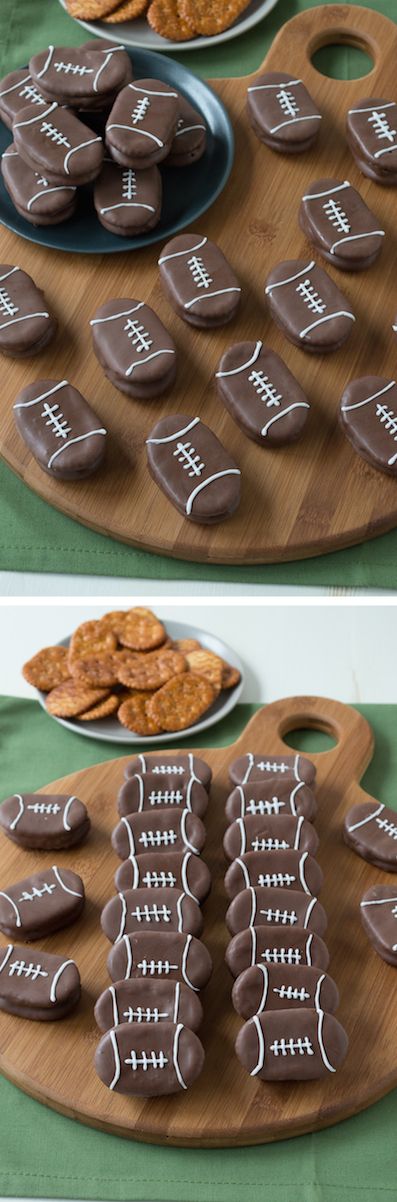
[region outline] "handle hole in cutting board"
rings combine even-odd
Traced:
[[[373,70],[376,57],[376,48],[358,33],[346,31],[328,31],[314,36],[308,50],[312,65],[319,73],[327,77],[346,81],[365,77]]]
[[[282,737],[284,742],[293,749],[309,755],[331,751],[337,744],[338,740],[332,728],[318,727],[313,726],[311,729],[299,727],[283,731]]]

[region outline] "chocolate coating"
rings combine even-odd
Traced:
[[[161,808],[152,814],[146,812],[133,814],[123,817],[114,830],[112,836],[112,847],[121,860],[154,850],[166,856],[170,851],[183,852],[186,848],[195,853],[201,852],[204,846],[206,837],[205,828],[201,820],[187,809],[171,809]]]
[[[6,75],[0,82],[0,118],[8,128],[12,130],[13,122],[21,110],[30,105],[32,117],[38,107],[43,108],[48,107],[47,101],[41,91],[35,84],[30,73],[23,67]]]
[[[111,942],[115,942],[122,934],[136,931],[176,931],[180,933],[189,933],[199,937],[203,928],[202,913],[198,903],[180,889],[165,887],[159,888],[145,888],[129,889],[109,900],[102,913],[101,923],[104,932]]]
[[[348,111],[346,122],[346,133],[347,141],[354,158],[363,174],[380,182],[395,184],[397,180],[397,134],[396,130],[397,112],[397,104],[393,101],[370,97],[355,103],[354,107]]]
[[[76,1006],[80,998],[81,988],[79,971],[74,961],[40,950],[36,951],[29,946],[8,944],[8,947],[0,947],[0,1010],[31,1020],[49,1021],[62,1019]]]
[[[311,823],[301,817],[274,815],[267,816],[259,813],[237,818],[230,824],[224,836],[223,845],[226,857],[231,861],[247,852],[264,852],[285,851],[290,849],[309,852],[312,857],[318,851],[319,841],[317,833]]]
[[[282,925],[294,929],[297,925],[322,936],[328,923],[322,904],[315,898],[299,890],[275,887],[252,886],[239,892],[233,899],[227,910],[225,922],[230,932],[234,934],[252,925]]]
[[[182,773],[167,773],[146,772],[139,774],[140,761],[136,760],[131,763],[137,767],[137,774],[128,776],[118,795],[117,806],[120,816],[138,812],[155,813],[160,809],[166,808],[171,811],[187,809],[201,818],[204,814],[208,806],[208,794],[203,784],[189,774],[187,770]],[[176,763],[170,762],[170,767],[177,767]]]
[[[149,471],[156,483],[179,512],[192,521],[203,524],[212,524],[230,517],[237,508],[240,500],[240,471],[235,462],[212,431],[198,418],[192,418],[185,414],[171,414],[160,419],[152,429],[146,443]]]
[[[1,171],[5,187],[17,211],[34,226],[54,225],[64,221],[73,215],[76,205],[76,188],[71,185],[50,185],[47,179],[38,172],[33,171],[20,156],[12,143],[3,154],[1,160]]]
[[[115,874],[115,885],[118,890],[134,889],[144,886],[157,889],[170,888],[181,889],[196,901],[201,904],[209,894],[211,886],[211,876],[208,866],[201,857],[188,851],[183,852],[169,852],[166,857],[156,852],[148,853],[135,857],[131,857],[120,865]]]
[[[264,776],[262,783],[258,780],[251,783],[235,785],[227,800],[225,810],[226,816],[229,822],[247,816],[259,816],[273,818],[285,816],[303,817],[309,820],[314,820],[316,813],[316,802],[312,789],[301,781],[296,783],[293,778],[269,777]]]
[[[51,849],[68,848],[82,841],[89,832],[91,823],[85,805],[76,797],[35,793],[21,795],[15,794],[4,801],[0,807],[0,827],[10,839],[21,847],[39,849]]]
[[[222,356],[216,376],[217,388],[225,406],[238,425],[247,436],[262,446],[271,448],[294,442],[300,437],[306,424],[310,405],[300,385],[279,356],[260,342],[238,343],[229,348]]]
[[[270,753],[266,752],[255,754],[249,752],[233,761],[229,768],[229,774],[231,781],[235,784],[243,784],[277,779],[278,781],[291,780],[310,785],[314,784],[316,773],[315,765],[307,758],[299,754]]]
[[[179,95],[179,113],[177,126],[167,159],[167,166],[187,166],[201,158],[206,148],[206,125],[201,113],[197,111],[183,95]]]
[[[369,939],[378,955],[389,964],[397,967],[397,889],[391,885],[376,885],[367,890],[360,903],[360,912],[363,926]]]
[[[31,106],[21,110],[13,124],[13,132],[16,149],[28,166],[44,175],[50,184],[57,185],[69,184],[76,185],[87,183],[96,178],[100,171],[103,159],[103,146],[101,138],[80,121],[69,109],[58,106],[55,101],[48,104],[46,110],[40,108],[33,121]]]
[[[366,376],[350,382],[341,398],[339,417],[343,430],[355,450],[373,467],[392,476],[397,476],[397,384],[382,377]]]
[[[72,480],[85,478],[97,470],[104,458],[106,446],[106,432],[96,415],[81,394],[68,381],[40,380],[23,388],[18,395],[13,407],[15,422],[21,436],[40,466],[48,473],[58,478]]]
[[[233,271],[219,247],[207,238],[193,232],[178,235],[166,243],[158,261],[160,269],[161,283],[168,299],[179,316],[189,323],[200,328],[210,328],[224,325],[233,318],[239,306],[241,294],[241,288]]]
[[[28,941],[43,937],[74,922],[82,911],[85,899],[83,882],[79,876],[69,869],[54,867],[46,868],[0,890],[0,929],[12,939],[24,938]]]
[[[345,1058],[348,1046],[348,1038],[344,1029],[335,1017],[320,1010],[302,1008],[302,1010],[291,1010],[270,1011],[254,1018],[245,1024],[238,1034],[235,1046],[236,1053],[240,1061],[250,1074],[262,1080],[273,1081],[300,1080],[304,1081],[320,1079],[337,1070]]]
[[[355,188],[347,181],[329,178],[316,180],[309,185],[302,200],[299,213],[299,223],[304,233],[317,251],[321,253],[325,259],[335,266],[345,270],[357,271],[368,267],[377,259],[383,244],[384,232],[379,226],[379,221],[367,206]]]
[[[232,992],[232,1000],[235,1011],[247,1020],[255,1014],[270,1010],[311,1008],[323,1010],[331,1014],[337,1009],[339,1002],[339,994],[336,984],[327,974],[312,966],[303,966],[260,963],[245,970],[236,980]]]
[[[252,127],[258,138],[272,149],[286,154],[301,153],[313,145],[319,134],[321,115],[310,95],[302,82],[287,73],[279,72],[267,72],[256,77],[254,83],[248,87],[247,94],[248,116]]]
[[[132,236],[153,228],[160,220],[162,196],[162,182],[160,172],[156,166],[137,171],[131,168],[122,169],[116,164],[109,161],[105,161],[100,175],[95,182],[94,191],[94,203],[97,215],[102,225],[111,232],[123,236]]]
[[[179,101],[178,93],[161,81],[152,79],[141,79],[127,85],[117,96],[106,125],[106,144],[114,160],[121,165],[136,168],[145,168],[161,161],[168,155],[177,126]]]
[[[125,84],[125,67],[124,54],[109,50],[103,54],[100,48],[55,46],[50,46],[32,57],[28,66],[33,79],[38,88],[44,88],[46,96],[62,105],[79,108],[83,108],[91,103],[100,104],[109,95],[115,92]]]
[[[319,934],[299,926],[288,928],[285,924],[273,925],[261,925],[249,926],[235,934],[228,945],[225,957],[226,963],[233,977],[237,978],[255,965],[274,965],[300,967],[307,965],[323,970],[327,969],[329,962],[329,954],[325,944]]]
[[[32,356],[40,352],[53,338],[57,329],[57,321],[48,310],[44,294],[36,285],[30,276],[18,267],[7,264],[0,264],[0,352],[14,358],[23,358]]]
[[[197,1031],[203,1020],[203,1008],[197,995],[183,982],[158,979],[135,978],[131,980],[122,980],[105,990],[96,1002],[94,1014],[98,1026],[101,1031],[106,1031],[120,1024],[162,1024],[166,1022],[181,1023],[193,1031]]]
[[[225,881],[226,892],[230,898],[234,898],[237,894],[250,887],[279,888],[285,890],[302,891],[306,894],[316,895],[320,892],[323,882],[323,873],[317,862],[309,853],[296,850],[279,850],[277,851],[250,851],[235,859],[226,872]]]
[[[166,1023],[156,1026],[135,1024],[132,1029],[129,1024],[122,1024],[103,1036],[96,1050],[95,1059],[96,1072],[105,1085],[119,1093],[137,1096],[152,1097],[172,1094],[188,1088],[202,1071],[204,1060],[204,1050],[196,1034],[181,1024]]]
[[[397,872],[397,812],[374,800],[370,800],[352,807],[347,814],[344,821],[343,836],[347,845],[360,856],[382,870],[387,872]]]
[[[173,340],[153,310],[143,302],[127,298],[108,301],[97,310],[90,323],[95,353],[106,374],[121,391],[140,398],[151,397],[161,393],[174,382],[176,374],[176,349]]]
[[[337,287],[325,271],[314,262],[298,259],[278,263],[266,277],[265,292],[271,314],[276,324],[293,344],[311,353],[330,353],[342,346],[351,333],[355,318],[348,299]]]
[[[212,960],[206,946],[193,935],[174,932],[135,931],[123,937],[111,947],[107,962],[108,970],[112,981],[135,978],[164,978],[164,974],[170,981],[180,981],[194,990],[200,990],[207,984],[212,972]]]
[[[199,757],[191,753],[185,754],[166,754],[162,756],[155,753],[144,754],[127,761],[124,771],[126,779],[137,774],[145,774],[151,772],[156,776],[178,776],[180,784],[185,785],[191,777],[202,784],[208,793],[212,778],[212,771],[209,765]]]

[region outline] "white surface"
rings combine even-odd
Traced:
[[[241,701],[266,702],[297,693],[326,695],[348,702],[396,703],[397,699],[397,677],[393,668],[395,608],[389,597],[375,605],[357,600],[339,599],[330,604],[322,599],[299,601],[292,607],[279,599],[275,602],[240,604],[214,598],[209,606],[185,599],[157,602],[156,597],[146,594],[145,603],[154,608],[161,618],[188,621],[201,627],[235,647],[245,666],[245,684]],[[20,675],[21,664],[42,646],[57,642],[79,622],[99,616],[115,604],[110,597],[97,604],[79,599],[67,605],[53,601],[41,603],[32,601],[29,607],[1,602],[0,631],[1,693],[33,698],[34,692]],[[136,598],[130,596],[124,604],[134,604]]]
[[[252,0],[247,12],[230,28],[215,36],[209,37],[198,37],[182,42],[174,42],[163,38],[153,31],[145,18],[139,18],[133,21],[127,21],[114,25],[107,24],[103,21],[89,22],[81,20],[76,22],[94,35],[107,40],[111,38],[126,45],[153,51],[161,51],[198,49],[236,38],[254,26],[275,7],[278,0]],[[61,5],[66,9],[66,0],[60,0]]]
[[[226,583],[213,581],[173,581],[146,579],[136,580],[125,578],[52,574],[41,574],[5,571],[0,573],[0,597],[58,597],[103,596],[129,598],[133,592],[136,597],[144,597],[155,591],[157,597],[168,597],[171,591],[177,595],[183,592],[186,597],[202,596],[207,598],[228,597],[255,598],[292,597],[363,596],[393,597],[397,595],[395,590],[347,588],[339,586],[319,587],[287,586],[260,584]]]

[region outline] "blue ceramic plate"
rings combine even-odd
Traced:
[[[210,207],[224,188],[232,167],[234,152],[234,136],[230,120],[224,105],[208,85],[173,60],[149,51],[136,50],[131,54],[135,78],[157,78],[177,88],[201,113],[207,125],[207,147],[203,158],[187,168],[161,167],[163,182],[163,203],[160,223],[151,231],[136,237],[121,237],[110,233],[97,220],[92,198],[92,187],[85,186],[80,189],[75,215],[70,220],[55,226],[33,226],[16,211],[0,177],[0,222],[17,234],[35,243],[68,252],[97,253],[101,254],[131,250],[165,240],[175,233],[194,224],[198,217]],[[0,121],[0,155],[12,141],[11,132]]]

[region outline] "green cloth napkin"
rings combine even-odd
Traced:
[[[169,580],[207,580],[253,584],[317,586],[348,586],[397,588],[397,530],[356,547],[313,559],[275,565],[225,567],[189,563],[134,549],[86,529],[53,509],[33,494],[2,462],[0,468],[0,570],[69,573]],[[87,39],[88,33],[68,16],[57,0],[0,0],[0,76],[27,62],[31,55],[49,43],[78,44]],[[278,29],[301,9],[313,7],[313,0],[280,0],[274,10],[251,31],[238,38],[217,46],[171,55],[202,77],[243,75],[259,67]],[[360,73],[361,52],[347,45],[321,51],[322,61],[331,75],[348,78]],[[374,0],[373,7],[392,18],[396,17],[395,0]]]
[[[256,1148],[217,1150],[195,1150],[166,1148],[129,1141],[94,1131],[48,1110],[0,1077],[0,1195],[11,1197],[98,1199],[113,1202],[241,1202],[242,1197],[259,1202],[358,1202],[391,1202],[397,1198],[395,1163],[397,1110],[396,1091],[361,1114],[323,1132]],[[1,697],[0,702],[0,734],[2,750],[2,793],[32,790],[65,773],[123,754],[116,747],[75,735],[52,721],[36,702]],[[386,803],[396,801],[397,743],[395,738],[397,707],[366,705],[357,707],[372,724],[376,738],[376,755],[364,779],[366,788]],[[257,706],[240,704],[231,715],[196,742],[198,746],[222,746],[234,741]],[[308,731],[293,741],[302,751],[320,751],[328,746],[327,736]]]

